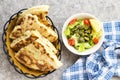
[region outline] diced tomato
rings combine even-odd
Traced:
[[[69,23],[69,25],[75,24],[74,23],[78,20],[76,18],[72,19]]]
[[[93,41],[96,45],[99,41],[98,38],[95,37],[93,40]]]
[[[70,46],[74,46],[75,44],[75,40],[73,38],[69,38],[71,39],[68,39],[68,43]]]
[[[88,26],[90,26],[90,23],[89,19],[84,19],[84,24]]]

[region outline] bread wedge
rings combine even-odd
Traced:
[[[28,45],[23,48],[22,48],[15,54],[15,58],[21,63],[30,68],[35,70],[46,71],[52,71],[62,66],[62,64],[58,59],[56,55],[49,49],[51,48],[48,48],[46,44],[45,44],[39,39],[38,39],[32,43]]]
[[[35,31],[26,31],[23,35],[16,39],[12,41],[12,44],[11,42],[10,47],[15,51],[17,51],[23,47],[24,47],[29,44],[33,42],[34,41],[39,38],[39,32]]]
[[[21,17],[27,15],[25,14],[30,14],[40,16],[42,18],[44,18],[48,13],[49,6],[47,5],[42,5],[38,6],[32,7],[24,11],[21,15]]]
[[[18,25],[16,26],[15,27],[11,33],[10,36],[11,39],[15,39],[21,36],[22,36],[23,33],[28,30],[38,30],[40,34],[52,42],[56,41],[58,37],[58,35],[54,32],[56,31],[54,31],[50,28],[46,27],[45,25],[38,21],[38,17],[35,15],[27,14],[24,18],[23,16],[19,26]]]
[[[18,20],[17,19],[17,24],[19,24],[22,17],[23,17],[27,14],[37,15],[35,16],[37,16],[39,21],[48,27],[51,27],[53,25],[47,20],[46,16],[48,15],[48,11],[49,7],[48,5],[42,5],[38,6],[32,7],[24,11],[22,11],[24,12],[20,14]]]

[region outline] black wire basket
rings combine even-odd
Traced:
[[[9,25],[13,23],[13,20],[14,22],[17,17],[18,19],[19,14],[21,14],[24,10],[28,10],[27,9],[23,9],[17,12],[18,13],[13,14],[5,24],[3,30],[2,39],[3,45],[3,49],[5,53],[7,56],[7,58],[9,62],[14,68],[18,73],[22,74],[27,77],[32,79],[45,77],[46,76],[51,73],[55,71],[56,70],[49,72],[39,72],[41,73],[40,75],[38,71],[37,73],[39,74],[35,75],[28,72],[30,71],[32,70],[30,69],[19,63],[20,62],[15,62],[18,63],[20,64],[18,65],[21,65],[26,68],[23,70],[21,69],[20,68],[17,64],[16,66],[14,59],[13,60],[13,56],[10,55],[10,53],[7,43],[7,39],[10,38],[6,36],[7,34],[8,29],[10,26]],[[60,61],[61,59],[61,48],[62,50],[61,42],[59,36],[58,30],[57,29],[54,25],[51,19],[49,18],[51,17],[46,16],[47,20],[52,24],[52,28],[58,35],[58,39],[55,43],[54,46],[55,44],[55,48],[56,46],[58,50],[58,54],[56,55]],[[26,69],[29,71],[27,72],[25,71],[24,70]]]

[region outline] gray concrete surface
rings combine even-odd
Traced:
[[[23,8],[27,8],[33,6],[44,4],[46,4],[50,6],[49,13],[49,15],[53,21],[55,25],[58,29],[60,34],[60,39],[61,37],[61,33],[62,27],[66,19],[70,16],[76,13],[85,12],[92,14],[99,18],[100,20],[104,22],[105,21],[120,20],[120,1],[118,0],[0,0],[0,37],[1,39],[2,33],[4,31],[2,31],[4,23],[6,22],[11,15]],[[7,60],[7,58],[2,49],[2,41],[0,40],[0,80],[33,80],[28,78],[16,72],[12,66],[11,66]],[[61,76],[64,70],[73,64],[78,58],[78,56],[70,53],[65,47],[62,43],[63,47],[62,54],[62,61],[64,64],[61,68],[57,70],[53,73],[43,78],[34,79],[37,80],[61,80]],[[111,79],[114,80],[120,80],[120,78],[115,77]]]

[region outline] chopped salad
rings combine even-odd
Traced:
[[[65,31],[64,32],[65,36],[66,35],[68,42],[69,45],[74,47],[76,49],[81,52],[86,50],[87,49],[91,48],[92,47],[98,43],[102,33],[101,26],[99,21],[95,19],[79,19],[75,18],[71,20],[68,25]]]

